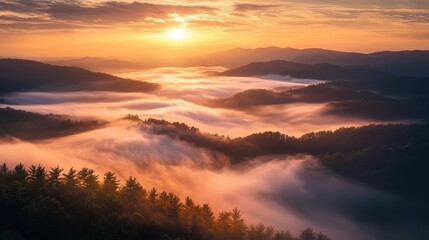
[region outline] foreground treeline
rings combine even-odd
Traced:
[[[206,239],[221,240],[290,240],[294,239],[307,240],[329,240],[327,236],[321,233],[317,233],[310,228],[304,228],[298,237],[294,237],[287,231],[277,231],[270,227],[263,224],[247,225],[241,211],[235,208],[230,211],[223,211],[216,216],[208,204],[198,205],[188,196],[183,202],[175,193],[159,192],[154,188],[147,191],[135,178],[131,177],[122,185],[114,173],[106,172],[101,179],[92,169],[86,168],[79,170],[71,169],[65,171],[59,167],[47,169],[41,166],[32,166],[27,169],[21,163],[10,170],[7,165],[3,163],[0,167],[0,239],[191,239],[202,240]]]

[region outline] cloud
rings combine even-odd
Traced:
[[[427,1],[415,0],[351,0],[347,1],[337,0],[307,0],[306,3],[322,6],[324,5],[333,6],[356,7],[367,7],[392,8],[404,7],[421,9],[422,8],[428,8],[429,4]],[[276,2],[291,3],[293,2],[298,3],[302,3],[302,1],[296,0],[275,0],[272,2]]]
[[[429,31],[424,29],[422,30],[414,30],[410,29],[410,30],[406,32],[400,31],[394,31],[396,30],[388,31],[379,31],[380,34],[385,35],[396,38],[400,38],[411,39],[409,38],[418,39],[423,41],[427,41],[425,40],[429,39]]]
[[[78,28],[90,28],[111,27],[114,25],[125,27],[132,27],[136,25],[141,25],[145,23],[152,23],[152,19],[171,20],[171,15],[177,15],[182,16],[204,14],[214,14],[219,10],[213,7],[184,5],[166,5],[149,3],[133,2],[110,1],[90,4],[85,4],[79,1],[7,1],[0,2],[0,21],[8,23],[0,24],[5,27],[22,29],[29,28],[49,29]]]
[[[335,20],[361,20],[371,22],[371,21],[380,23],[381,22],[416,23],[425,24],[429,23],[429,9],[388,9],[378,8],[356,9],[352,9],[332,8],[330,9],[320,9],[314,10],[314,14],[318,15],[324,18],[324,21]]]
[[[241,12],[254,11],[258,11],[265,10],[277,7],[277,5],[269,5],[251,4],[235,4],[234,6],[234,10],[237,11]]]
[[[419,11],[412,11],[401,10],[397,11],[387,11],[382,13],[387,17],[391,19],[395,19],[399,21],[405,22],[416,23],[429,23],[429,11],[423,11],[425,10]]]
[[[168,5],[152,3],[121,1],[101,1],[93,2],[71,1],[15,1],[5,0],[0,2],[0,25],[5,29],[25,29],[44,30],[115,27],[133,29],[150,29],[165,28],[167,23],[174,23],[177,16],[184,17],[185,22],[198,27],[215,27],[227,30],[232,30],[238,27],[244,29],[249,25],[247,19],[256,17],[262,20],[259,24],[277,25],[285,21],[292,22],[304,22],[308,21],[312,24],[322,23],[333,25],[338,24],[329,20],[342,19],[364,19],[369,22],[376,22],[384,18],[386,23],[395,22],[402,22],[428,24],[428,4],[423,1],[369,1],[363,2],[359,1],[312,1],[308,2],[282,1],[269,1],[265,4],[249,3],[236,3],[232,4],[233,11],[226,7],[232,3],[197,5],[179,2],[175,5]],[[249,15],[243,13],[247,12],[254,13]]]
[[[145,57],[158,58],[177,57],[188,55],[197,55],[233,47],[254,47],[267,45],[267,42],[276,42],[276,45],[300,48],[309,48],[313,47],[352,51],[374,51],[390,49],[407,49],[411,43],[415,48],[427,48],[427,44],[422,40],[421,36],[410,35],[406,38],[377,34],[381,31],[396,31],[404,36],[412,30],[427,30],[429,6],[425,1],[407,1],[403,0],[393,1],[322,1],[318,0],[304,1],[267,0],[263,2],[253,1],[214,1],[206,2],[186,0],[159,2],[150,0],[146,2],[129,0],[113,1],[90,0],[84,1],[22,1],[2,0],[0,4],[0,38],[7,39],[0,47],[4,55],[11,56],[52,56],[57,55],[79,57],[84,55],[95,56],[136,57],[135,50],[144,53]],[[190,34],[181,48],[170,51],[171,44],[162,33],[177,27],[187,28]],[[363,45],[357,40],[363,37],[369,39],[368,44]],[[100,43],[95,40],[101,37],[107,40]],[[189,51],[197,52],[197,54],[189,54]]]
[[[62,20],[69,20],[81,22],[99,22],[103,25],[103,22],[131,22],[142,21],[149,17],[160,18],[164,18],[171,14],[176,14],[183,15],[203,13],[212,13],[216,11],[216,9],[211,7],[199,6],[162,5],[157,4],[133,2],[132,3],[118,2],[106,2],[93,6],[84,6],[76,4],[72,4],[62,3],[49,5],[45,12],[55,19]]]

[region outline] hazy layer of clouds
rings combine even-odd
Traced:
[[[171,1],[161,5],[159,2],[123,1],[19,1],[1,0],[0,5],[0,26],[11,29],[53,29],[117,27],[150,29],[163,28],[174,22],[184,22],[193,26],[233,28],[241,24],[248,25],[246,18],[261,18],[265,24],[275,25],[282,21],[307,21],[313,24],[336,24],[328,21],[332,19],[347,19],[351,20],[365,18],[369,22],[375,22],[384,21],[385,23],[394,22],[428,23],[429,2],[425,1],[407,1],[403,0],[391,1],[320,1],[316,0],[310,1],[268,1],[263,4],[259,2],[226,2],[220,1],[209,4],[193,1]],[[209,21],[211,24],[201,24]]]
[[[5,56],[36,57],[72,57],[93,56],[115,58],[167,59],[193,55],[203,55],[216,51],[239,47],[248,47],[252,48],[275,45],[284,47],[305,48],[321,48],[350,51],[367,52],[386,50],[421,49],[428,48],[427,36],[429,32],[428,9],[427,1],[299,1],[270,0],[262,2],[258,1],[196,1],[190,0],[150,1],[134,1],[130,0],[114,1],[22,1],[0,0],[0,52]],[[177,28],[188,29],[186,38],[179,41],[172,39],[167,32]],[[361,39],[369,39],[362,43]]]
[[[198,6],[162,5],[146,3],[132,2],[133,3],[115,2],[106,2],[93,6],[83,6],[78,4],[62,3],[49,5],[46,11],[50,17],[60,20],[69,20],[83,22],[115,22],[144,21],[145,19],[150,17],[155,18],[164,18],[173,13],[183,15],[202,13],[210,13],[216,11],[216,9],[203,6]]]
[[[111,27],[116,26],[128,28],[137,26],[144,27],[142,24],[154,24],[159,27],[163,26],[163,22],[169,20],[174,21],[174,15],[181,16],[201,14],[212,14],[218,10],[212,7],[201,6],[167,5],[150,3],[134,2],[108,1],[93,3],[85,3],[81,1],[12,1],[6,0],[0,2],[0,25],[6,28],[17,29],[34,28],[39,29],[90,28]]]
[[[361,6],[359,7],[366,6],[376,6],[382,8],[402,7],[423,8],[429,8],[429,2],[422,0],[350,0],[346,1],[340,0],[307,0],[304,2],[320,5],[335,5],[352,7]],[[291,2],[302,3],[302,1],[294,0],[275,0],[272,2]]]
[[[234,5],[234,9],[237,11],[244,11],[242,12],[250,11],[259,10],[257,11],[278,7],[278,5],[269,5],[257,4],[253,4],[239,3]]]
[[[275,89],[301,86],[319,81],[311,80],[282,79],[277,76],[270,76],[276,80],[247,77],[222,77],[208,76],[206,72],[222,70],[222,68],[197,68],[162,68],[120,75],[127,78],[162,84],[161,88],[152,93],[85,92],[51,93],[29,92],[12,94],[4,97],[6,101],[16,104],[11,107],[25,110],[45,113],[66,114],[76,116],[97,118],[111,121],[122,118],[128,114],[138,114],[142,119],[151,117],[171,121],[179,121],[211,133],[216,133],[236,137],[264,131],[279,131],[292,135],[299,135],[312,131],[335,129],[339,126],[348,126],[365,125],[367,121],[354,118],[340,118],[322,114],[325,104],[289,104],[257,107],[243,111],[207,107],[206,103],[212,99],[229,97],[236,93],[255,88]]]

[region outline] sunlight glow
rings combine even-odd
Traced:
[[[182,40],[186,38],[187,34],[187,30],[182,28],[178,29],[173,29],[167,32],[169,38],[173,40]]]

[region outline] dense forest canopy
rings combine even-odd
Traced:
[[[88,168],[64,170],[58,166],[48,169],[42,166],[31,165],[27,170],[24,165],[20,164],[10,168],[4,163],[0,168],[0,239],[144,239],[189,239],[202,240],[206,239],[221,240],[330,240],[327,236],[308,227],[303,229],[298,237],[293,237],[289,231],[276,230],[272,227],[261,224],[247,224],[244,218],[243,212],[236,208],[215,214],[208,204],[198,205],[189,196],[182,200],[177,195],[154,189],[145,189],[135,177],[129,177],[122,185],[114,172],[107,172],[100,176],[96,174],[94,170]]]

